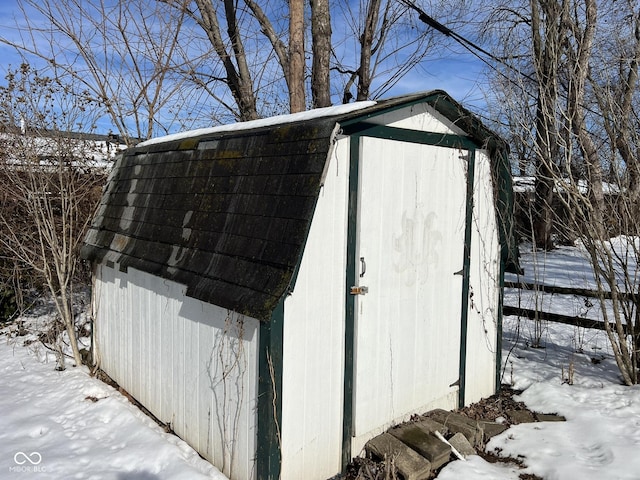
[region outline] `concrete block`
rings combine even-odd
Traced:
[[[509,410],[505,411],[505,415],[509,418],[510,422],[514,424],[528,423],[532,423],[536,421],[533,413],[526,410]]]
[[[465,458],[470,455],[474,455],[477,453],[473,446],[469,442],[465,436],[461,433],[456,433],[448,440],[451,445]]]
[[[420,421],[414,422],[424,430],[432,433],[437,431],[446,436],[450,433],[447,427],[441,423],[436,421],[433,419],[426,417],[422,417]]]
[[[484,433],[483,429],[479,422],[459,414],[441,409],[437,409],[428,413],[429,417],[444,425],[453,433],[462,433],[474,447],[482,445]]]
[[[451,454],[451,450],[449,446],[441,441],[432,433],[426,430],[416,423],[408,423],[395,428],[388,432],[416,451],[425,458],[430,461],[432,469],[437,469],[448,462]]]
[[[535,415],[538,421],[543,422],[559,422],[566,421],[566,418],[563,416],[555,414],[550,414],[536,413]]]
[[[483,439],[485,444],[493,437],[503,432],[508,429],[509,426],[495,422],[481,420],[477,422],[481,425],[484,434]]]
[[[426,459],[392,435],[387,432],[370,440],[365,446],[365,450],[379,458],[394,457],[394,465],[405,480],[424,480],[430,477],[431,469],[431,463]]]

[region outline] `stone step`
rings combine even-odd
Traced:
[[[465,458],[471,455],[475,455],[477,453],[473,446],[469,442],[465,436],[461,433],[456,433],[448,440],[452,447]]]
[[[435,409],[428,413],[428,417],[446,426],[451,433],[462,433],[473,447],[475,447],[483,445],[484,437],[484,430],[480,422],[476,421],[457,413],[448,411],[441,409]]]
[[[490,438],[503,432],[508,429],[508,425],[485,420],[475,420],[460,414],[437,408],[420,417],[419,420],[394,427],[387,432],[372,439],[364,447],[368,453],[381,459],[393,458],[395,467],[405,480],[421,480],[429,478],[430,474],[453,459],[451,446],[464,457],[476,454],[478,449],[483,449]],[[503,412],[511,424],[540,421],[565,421],[564,417],[554,414],[532,413],[528,411],[515,409]],[[437,437],[436,432],[447,440],[443,441]]]
[[[388,458],[393,458],[394,465],[405,480],[424,480],[429,478],[432,469],[429,461],[394,436],[388,433],[385,433],[370,440],[365,446],[365,451],[381,459]]]
[[[509,410],[504,413],[512,424],[531,423],[536,421],[535,417],[531,411],[525,410]]]
[[[401,425],[390,430],[389,433],[394,436],[431,462],[431,469],[437,469],[448,462],[451,454],[451,450],[450,446],[441,441],[430,431],[422,425],[415,423],[410,423]]]
[[[543,422],[561,422],[566,421],[566,419],[563,415],[554,414],[536,413],[535,415],[538,421]]]
[[[483,438],[484,445],[493,437],[507,430],[508,429],[508,425],[503,424],[495,422],[482,420],[478,420],[478,422],[482,428],[484,433]]]
[[[449,429],[443,424],[434,420],[434,419],[427,417],[420,417],[421,419],[414,423],[417,424],[426,431],[432,433],[437,431],[446,437],[449,433]]]

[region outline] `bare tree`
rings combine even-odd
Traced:
[[[331,105],[330,63],[332,47],[331,42],[331,37],[332,33],[329,0],[311,0],[311,6],[312,64],[311,84],[312,98],[313,107],[326,107]]]
[[[194,59],[184,48],[183,28],[186,17],[185,0],[176,0],[181,8],[165,9],[161,3],[126,0],[115,2],[101,0],[17,0],[23,16],[18,26],[19,38],[2,37],[0,41],[16,48],[27,60],[39,59],[42,64],[55,67],[59,79],[64,77],[101,104],[112,126],[130,143],[165,132],[177,122],[183,121],[183,112],[193,105],[193,96],[188,90],[187,75],[177,75],[199,60],[197,54]],[[187,105],[184,111],[179,105]]]
[[[238,107],[238,117],[240,121],[252,120],[258,118],[254,86],[240,29],[235,2],[231,0],[223,0],[223,15],[227,28],[228,38],[226,43],[221,31],[218,8],[215,7],[217,3],[210,0],[195,0],[198,16],[195,11],[190,13],[206,34],[225,70],[225,80]],[[182,2],[174,0],[168,1],[179,10],[183,9]]]
[[[609,47],[595,53],[595,61],[601,68],[591,70],[588,81],[597,100],[597,107],[600,111],[609,113],[599,117],[609,145],[617,151],[619,162],[612,159],[608,169],[616,176],[626,176],[626,187],[630,202],[636,206],[640,200],[640,133],[636,127],[638,120],[638,77],[640,65],[640,8],[631,0],[627,0],[608,13],[613,19],[609,22],[616,25],[615,31],[602,32],[598,40]]]
[[[306,110],[305,77],[304,11],[304,4],[302,0],[289,0],[289,58],[288,62],[289,74],[288,78],[290,111],[292,113],[300,112]]]
[[[421,24],[416,14],[401,1],[389,0],[363,0],[357,3],[351,2],[339,3],[334,14],[348,29],[348,34],[334,43],[335,63],[334,69],[342,74],[342,101],[375,99],[385,94],[408,72],[415,68],[429,55],[434,55],[433,45],[443,46],[447,41],[442,37],[434,40],[434,32]],[[461,2],[430,2],[430,9],[435,10],[443,21],[453,20],[452,12],[461,11]],[[355,97],[352,91],[355,84],[356,90]]]
[[[640,59],[640,11],[634,2],[597,2],[593,0],[530,0],[528,5],[504,6],[502,32],[525,40],[513,58],[516,66],[509,80],[521,87],[519,95],[527,92],[526,85],[535,84],[535,114],[526,129],[526,123],[511,131],[514,142],[521,135],[521,144],[535,147],[537,188],[543,185],[544,196],[536,191],[537,227],[533,229],[537,247],[550,248],[551,244],[545,240],[550,234],[549,218],[540,217],[540,210],[555,207],[558,211],[553,213],[563,224],[557,227],[576,240],[590,260],[600,298],[600,310],[617,365],[626,385],[638,383],[640,340],[640,277],[637,268],[640,255],[637,197],[634,193],[639,141],[638,130],[638,67]],[[523,106],[519,99],[511,97],[512,102],[504,102],[503,107]],[[503,89],[507,97],[514,90]],[[609,172],[605,189],[605,169]]]
[[[76,365],[80,365],[82,361],[77,342],[75,321],[72,306],[75,278],[79,261],[79,249],[98,200],[105,177],[104,167],[99,165],[94,144],[69,133],[70,129],[93,124],[96,104],[89,96],[81,97],[74,94],[71,88],[54,77],[43,76],[23,64],[20,69],[7,77],[7,87],[0,87],[0,124],[2,128],[2,157],[0,161],[1,202],[0,209],[0,223],[3,233],[0,237],[0,247],[5,254],[12,256],[15,264],[26,270],[51,293],[58,314],[64,325]],[[60,351],[59,368],[64,368],[64,357]]]
[[[590,222],[597,239],[605,239],[603,183],[601,158],[591,130],[588,125],[586,113],[586,89],[589,70],[597,24],[597,6],[595,0],[584,0],[582,15],[575,15],[567,20],[571,34],[569,38],[565,43],[569,74],[567,84],[567,120],[569,127],[576,139],[581,152],[587,175],[589,189]]]
[[[431,32],[417,31],[417,21],[400,2],[389,0],[363,0],[359,2],[337,2],[332,4],[326,0],[309,0],[310,10],[303,8],[306,2],[299,0],[284,2],[249,0],[234,3],[236,9],[220,8],[218,3],[207,0],[194,0],[199,7],[190,13],[209,38],[215,37],[217,60],[234,68],[227,68],[224,74],[217,76],[201,71],[193,71],[202,86],[204,78],[229,86],[239,110],[238,119],[253,118],[252,107],[246,112],[245,105],[256,105],[259,112],[264,112],[265,106],[260,102],[282,102],[275,108],[282,108],[286,101],[286,111],[293,112],[310,107],[329,106],[332,102],[333,85],[342,83],[342,101],[376,98],[385,93],[430,52]],[[332,37],[334,23],[348,27]],[[241,79],[246,89],[236,88],[237,79]],[[354,84],[358,91],[355,96],[349,91]],[[441,2],[437,11],[442,12],[446,2]],[[219,26],[223,24],[227,26],[227,36]],[[306,45],[310,30],[311,46]],[[449,11],[455,11],[455,6],[449,4]],[[261,32],[262,38],[255,36],[257,31]],[[375,80],[379,84],[371,89]],[[280,113],[267,107],[273,113]]]
[[[594,98],[591,109],[599,114],[589,116],[589,124],[582,130],[591,132],[592,143],[599,141],[598,156],[609,167],[608,202],[604,201],[604,213],[603,226],[593,221],[593,213],[600,208],[599,199],[588,195],[589,215],[580,215],[575,222],[584,239],[583,243],[591,259],[598,287],[602,297],[600,303],[602,315],[606,322],[606,332],[613,350],[615,359],[625,384],[630,385],[639,383],[640,351],[640,272],[637,267],[640,262],[640,242],[638,176],[640,161],[640,134],[638,127],[640,108],[638,69],[640,62],[640,7],[633,1],[602,4],[609,28],[603,27],[595,35],[601,48],[592,55],[592,63],[587,81]],[[603,228],[615,237],[609,240],[601,238]]]
[[[25,18],[19,26],[22,37],[0,36],[0,41],[13,46],[30,59],[36,57],[81,82],[103,106],[111,122],[123,136],[135,140],[187,127],[200,126],[205,122],[224,122],[231,118],[242,121],[267,115],[325,106],[341,100],[377,98],[385,93],[430,52],[432,32],[424,28],[402,3],[395,0],[362,0],[358,2],[330,2],[326,0],[292,0],[285,2],[273,0],[125,0],[115,3],[104,0],[19,0]],[[441,14],[455,11],[459,3],[434,1],[434,10]],[[354,84],[358,90],[355,95],[350,91]],[[38,18],[30,18],[35,10]]]
[[[535,127],[536,181],[534,212],[534,239],[536,246],[546,249],[553,248],[552,231],[553,219],[552,202],[556,169],[559,153],[558,99],[559,79],[558,69],[560,68],[568,7],[567,1],[547,0],[531,0],[531,35],[533,47],[533,60],[534,70],[537,81],[537,97]]]

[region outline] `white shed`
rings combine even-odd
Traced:
[[[493,394],[499,386],[502,286],[504,270],[517,267],[517,254],[511,229],[512,191],[506,145],[442,90],[374,102],[365,102],[174,135],[149,141],[126,151],[117,161],[82,252],[94,265],[94,354],[100,367],[156,416],[232,479],[324,480],[340,472],[370,438],[417,413],[436,408],[454,409]]]

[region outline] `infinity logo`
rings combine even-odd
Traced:
[[[19,465],[22,465],[27,462],[27,461],[33,465],[37,465],[41,463],[43,457],[37,452],[32,452],[29,456],[23,452],[17,452],[14,456],[14,462]]]

